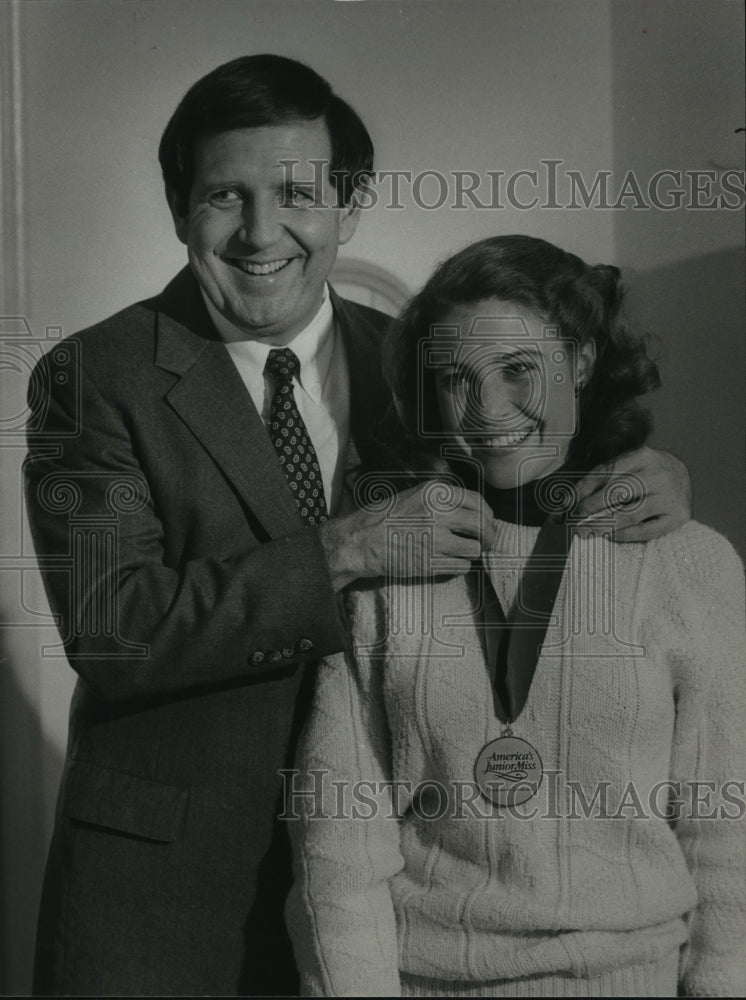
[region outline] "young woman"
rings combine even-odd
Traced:
[[[578,474],[643,443],[651,424],[635,399],[659,384],[656,366],[622,321],[620,273],[613,267],[593,266],[541,240],[513,235],[477,242],[442,265],[406,310],[390,342],[389,377],[400,406],[403,447],[411,469],[433,473],[432,504],[457,503],[461,486],[481,488],[495,515],[495,545],[469,577],[450,577],[444,564],[435,580],[353,589],[346,595],[355,648],[321,664],[312,716],[302,739],[287,811],[296,851],[296,882],[287,911],[306,991],[312,995],[535,996],[741,996],[744,983],[744,600],[742,567],[728,541],[696,522],[647,544],[614,545],[607,536],[585,536],[572,515],[573,484]],[[395,499],[370,492],[390,505],[391,531],[428,531],[397,520]],[[610,481],[621,505],[636,491]]]

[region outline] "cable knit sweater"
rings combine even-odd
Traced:
[[[511,811],[491,805],[474,791],[473,766],[480,749],[504,729],[494,714],[476,574],[435,583],[405,582],[350,592],[348,600],[355,650],[325,660],[320,669],[313,713],[302,739],[287,811],[295,852],[296,882],[287,908],[305,991],[313,996],[398,995],[407,976],[465,984],[564,976],[612,984],[615,971],[669,961],[682,944],[679,987],[690,996],[742,996],[746,982],[743,960],[746,856],[744,832],[744,589],[741,563],[726,539],[702,525],[692,523],[647,545],[616,545],[600,538],[574,539],[526,706],[512,729],[540,752],[546,774],[536,797]],[[499,522],[489,573],[503,608],[511,608],[522,569],[539,529]]]

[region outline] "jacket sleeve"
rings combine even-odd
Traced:
[[[744,623],[744,577],[741,562],[729,542],[712,530],[692,523],[660,543],[665,556],[661,563],[661,594],[669,603],[668,614],[673,617],[679,638],[670,658],[676,698],[676,725],[670,775],[681,789],[679,815],[674,829],[697,890],[698,904],[688,917],[688,942],[683,950],[680,971],[680,995],[689,996],[741,997],[746,976],[746,824],[744,820],[744,781],[746,777],[746,745],[743,720],[746,714],[746,627]]]
[[[236,541],[234,553],[188,559],[167,558],[164,526],[153,501],[151,486],[138,460],[127,421],[84,369],[77,380],[62,381],[42,360],[32,378],[28,397],[33,416],[28,428],[28,453],[24,466],[28,517],[45,586],[71,664],[95,696],[115,701],[163,694],[243,678],[270,679],[290,664],[318,658],[344,648],[345,629],[317,530],[309,527],[253,547]]]
[[[325,660],[320,666],[313,709],[301,742],[285,811],[293,846],[295,879],[285,912],[301,974],[301,993],[314,996],[400,996],[396,921],[388,880],[404,866],[399,847],[399,817],[408,804],[406,787],[394,792],[389,734],[382,691],[382,661],[371,658],[357,644],[355,654],[341,654]],[[352,622],[357,642],[368,633],[356,612]],[[301,789],[314,794],[294,794]]]

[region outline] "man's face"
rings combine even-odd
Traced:
[[[218,311],[249,338],[280,345],[287,344],[313,318],[322,301],[324,284],[335,261],[338,246],[353,237],[359,216],[355,207],[337,207],[337,195],[330,178],[331,144],[323,119],[237,129],[202,138],[195,150],[194,177],[186,216],[181,214],[173,196],[169,197],[177,235],[188,248],[190,264],[204,292]],[[294,161],[292,170],[281,161]]]

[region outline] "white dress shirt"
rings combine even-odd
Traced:
[[[293,350],[300,363],[299,375],[292,380],[297,408],[305,424],[319,462],[327,507],[330,515],[336,511],[341,494],[346,467],[349,438],[349,372],[342,338],[335,321],[327,286],[325,286],[323,300],[317,313],[306,327],[286,346]],[[256,340],[246,340],[243,332],[218,312],[203,292],[203,298],[209,314],[229,353],[263,422],[267,425],[274,388],[272,376],[265,376],[264,371],[269,352],[275,345]]]

